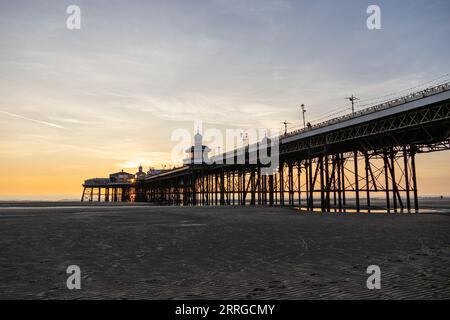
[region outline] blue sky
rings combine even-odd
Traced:
[[[55,157],[55,153],[74,154],[82,152],[85,159],[110,160],[118,166],[128,163],[135,165],[137,161],[155,165],[168,160],[171,130],[182,127],[191,129],[194,120],[199,119],[214,127],[281,127],[281,121],[288,119],[293,127],[300,124],[301,116],[298,106],[302,103],[307,105],[309,120],[314,120],[333,110],[346,104],[345,97],[352,94],[365,99],[408,88],[450,73],[450,1],[348,1],[219,0],[203,1],[17,1],[0,2],[0,142],[2,158],[15,163],[29,159],[46,161]],[[82,30],[69,31],[66,27],[66,7],[72,4],[80,6],[82,13]],[[366,26],[366,8],[372,4],[380,5],[382,30],[368,30]],[[67,161],[75,168],[84,167],[79,161]]]

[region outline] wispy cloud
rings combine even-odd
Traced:
[[[63,123],[71,124],[76,125],[99,125],[103,123],[99,121],[91,121],[83,120],[76,118],[65,117],[55,116],[50,116],[49,119],[52,120]]]
[[[111,104],[118,108],[148,113],[157,118],[170,121],[188,121],[201,120],[207,123],[228,126],[253,127],[271,127],[279,122],[273,120],[273,116],[280,111],[280,107],[262,102],[255,99],[244,99],[240,96],[231,94],[227,95],[205,94],[198,92],[188,92],[176,94],[170,96],[144,95],[123,93],[116,93],[103,92],[94,95],[101,96]]]
[[[50,122],[40,120],[27,117],[13,113],[11,113],[6,111],[0,110],[0,113],[5,114],[12,117],[25,120],[43,125],[55,128],[66,130],[68,130],[67,128],[58,124]]]

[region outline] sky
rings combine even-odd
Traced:
[[[93,177],[103,177],[121,169],[135,173],[138,165],[159,167],[177,165],[171,158],[171,133],[180,127],[192,131],[194,120],[201,120],[206,128],[282,128],[281,121],[288,120],[291,130],[301,124],[300,103],[307,106],[307,119],[314,123],[333,111],[348,107],[345,97],[353,94],[362,99],[357,109],[373,98],[417,86],[442,77],[450,72],[450,2],[446,0],[349,1],[252,0],[108,1],[17,0],[0,2],[0,199],[70,199],[80,197],[82,180]],[[417,156],[420,194],[450,194],[449,151]],[[74,4],[81,8],[81,30],[70,30],[66,27],[67,7]],[[381,10],[381,30],[369,30],[366,25],[368,5],[377,4]]]

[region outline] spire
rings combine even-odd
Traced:
[[[202,143],[202,136],[198,131],[194,138],[194,145],[197,146],[201,147]]]

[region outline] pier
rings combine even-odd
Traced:
[[[193,161],[196,150],[203,152],[206,146],[202,144],[201,135],[197,135],[195,145],[189,150],[190,156],[182,167],[162,172],[143,173],[142,168],[134,175],[122,172],[124,179],[117,180],[118,173],[107,179],[91,179],[84,182],[82,201],[124,201],[147,202],[164,205],[204,206],[211,205],[235,205],[294,206],[304,210],[330,212],[362,211],[369,212],[377,209],[371,204],[374,197],[384,197],[383,209],[389,212],[415,212],[419,211],[418,196],[419,185],[416,172],[416,154],[450,150],[450,83],[445,83],[355,112],[298,130],[285,133],[277,138],[278,167],[269,174],[261,171],[268,166],[261,161],[262,149],[269,154],[273,151],[272,137],[260,142],[214,156],[207,160]],[[236,161],[241,156],[245,161]]]

